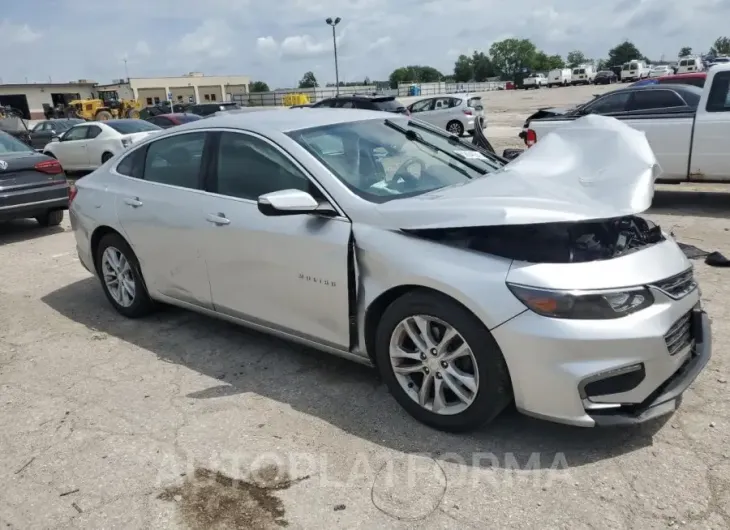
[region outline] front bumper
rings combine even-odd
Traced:
[[[523,413],[543,419],[584,427],[636,424],[673,412],[681,402],[681,396],[706,365],[711,355],[711,328],[709,318],[699,307],[699,289],[695,290],[678,301],[657,293],[654,306],[627,317],[606,321],[581,321],[544,318],[528,310],[491,331],[504,353],[511,376],[516,405]],[[687,322],[688,315],[692,326],[686,344],[672,354],[669,348],[671,335],[679,323]]]

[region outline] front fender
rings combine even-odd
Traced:
[[[367,225],[353,224],[357,272],[357,305],[358,345],[362,352],[367,351],[365,332],[366,317],[370,308],[386,293],[400,287],[408,286],[428,288],[445,294],[463,305],[482,321],[487,329],[492,329],[526,309],[509,291],[505,282],[512,260],[493,256],[409,235],[399,230],[388,230]]]

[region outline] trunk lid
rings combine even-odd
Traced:
[[[62,184],[66,184],[66,177],[64,173],[51,174],[40,171],[36,168],[37,163],[52,162],[54,159],[34,151],[23,152],[0,153],[0,193],[24,189],[30,189]]]
[[[545,136],[533,147],[499,171],[460,185],[451,186],[411,198],[390,201],[376,207],[390,226],[404,229],[450,228],[582,221],[613,218],[640,213],[649,208],[653,199],[654,183],[661,171],[645,135],[613,118],[588,114]]]

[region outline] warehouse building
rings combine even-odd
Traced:
[[[119,79],[109,85],[99,85],[94,81],[83,79],[75,82],[59,83],[0,84],[0,105],[10,106],[21,111],[25,119],[44,119],[44,104],[53,107],[67,103],[74,99],[84,99],[94,97],[98,91],[116,91],[121,99],[138,99],[144,107],[168,100],[170,95],[175,102],[231,101],[248,95],[250,80],[249,76],[206,76],[196,71],[180,77],[142,78]]]
[[[87,98],[91,97],[97,83],[93,81],[83,79],[75,82],[63,83],[4,84],[0,84],[0,106],[10,106],[20,111],[25,119],[44,119],[44,103],[51,106],[62,105],[74,99]]]
[[[114,90],[118,92],[120,98],[139,100],[143,106],[152,105],[171,99],[175,102],[184,102],[229,101],[235,96],[247,96],[249,91],[250,78],[246,76],[206,76],[198,72],[192,72],[184,76],[178,77],[144,78],[131,78],[126,82],[120,79],[109,85],[100,85],[96,88],[101,91]]]

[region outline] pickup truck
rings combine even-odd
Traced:
[[[523,80],[523,88],[526,90],[530,88],[534,88],[538,89],[542,87],[546,87],[548,84],[548,79],[544,74],[540,73],[535,73],[537,74],[532,74]]]
[[[694,181],[717,182],[730,182],[730,151],[727,147],[727,140],[730,136],[730,63],[713,67],[707,74],[706,83],[702,89],[688,85],[652,85],[616,91],[615,95],[629,94],[628,106],[616,112],[594,112],[618,119],[636,129],[644,132],[663,171],[660,180],[670,182]],[[632,110],[631,102],[635,93],[659,87],[677,93],[682,87],[696,91],[699,98],[696,105],[672,106],[655,110]],[[521,135],[529,147],[552,131],[593,112],[590,103],[562,115],[555,115],[542,118],[531,117]]]

